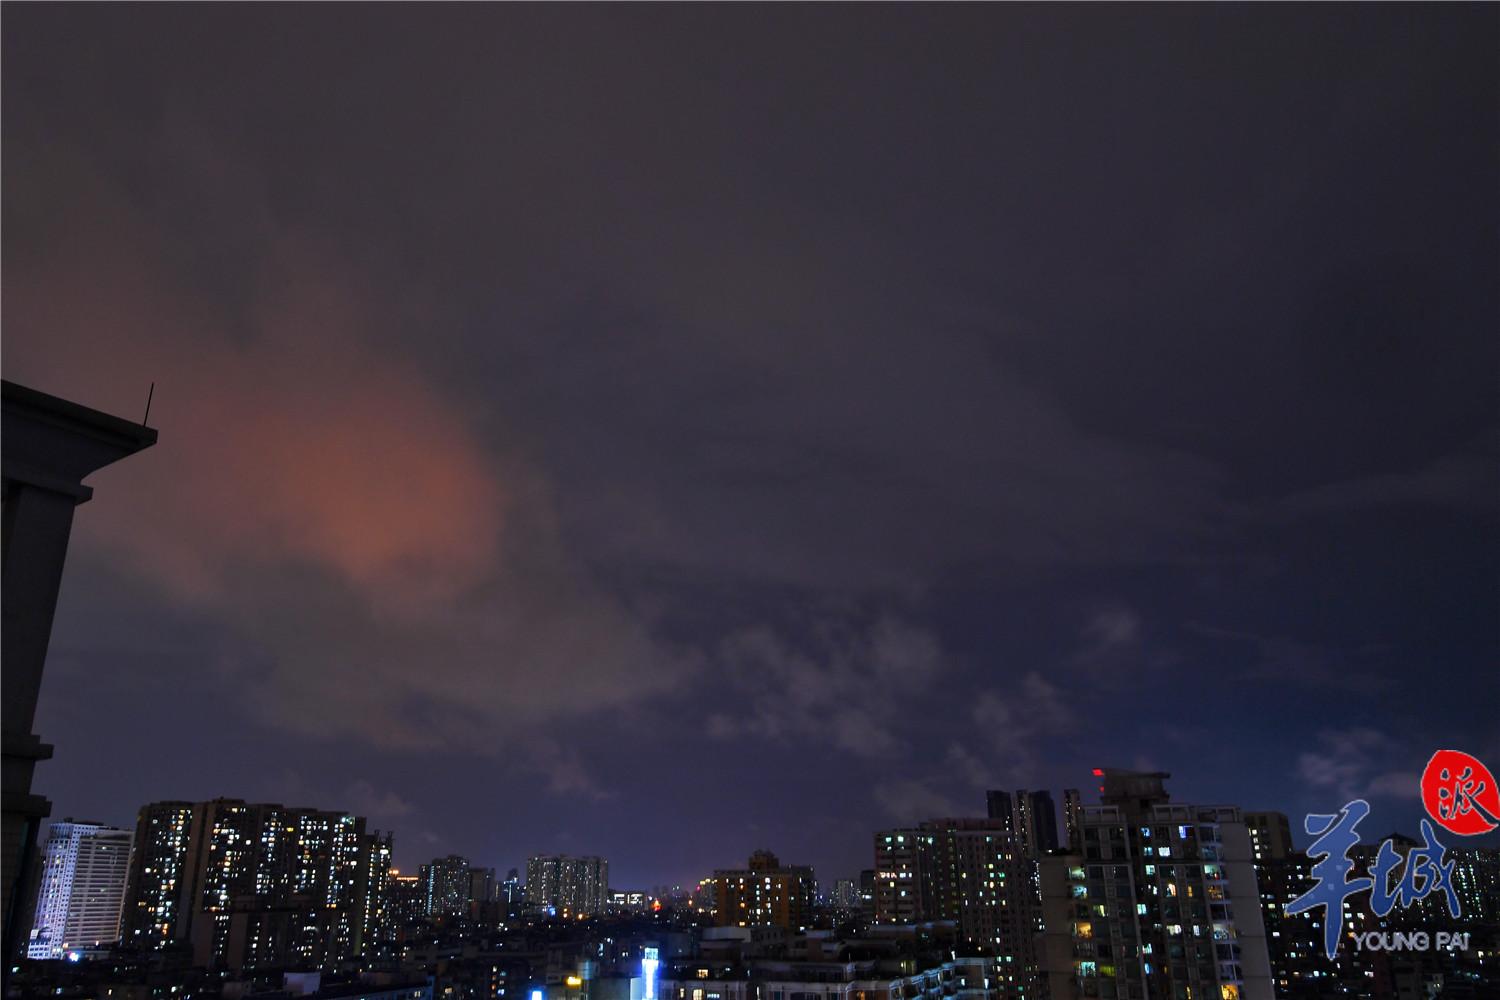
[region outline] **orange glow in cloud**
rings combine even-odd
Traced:
[[[419,290],[373,276],[369,261],[345,262],[338,248],[254,225],[237,262],[199,266],[190,241],[84,172],[47,181],[68,195],[9,229],[4,277],[7,377],[127,418],[140,416],[149,383],[157,383],[150,423],[161,431],[157,446],[90,477],[98,495],[75,519],[72,558],[99,559],[119,571],[115,581],[157,588],[168,605],[187,605],[237,637],[222,663],[222,681],[248,711],[277,728],[406,749],[444,747],[497,754],[519,718],[541,729],[557,719],[628,705],[680,685],[697,660],[654,642],[645,623],[577,566],[557,538],[544,476],[481,438],[475,412],[447,393],[418,361],[428,342],[448,342]],[[598,795],[598,786],[575,754],[529,739],[526,757],[558,793]]]
[[[492,569],[500,539],[502,497],[494,467],[462,412],[435,389],[414,364],[371,346],[381,320],[379,308],[361,301],[333,256],[284,239],[271,244],[250,302],[231,310],[201,295],[163,264],[173,250],[146,220],[96,191],[75,222],[88,239],[58,239],[36,258],[8,265],[6,278],[7,376],[125,417],[138,417],[148,383],[158,383],[151,421],[161,432],[158,447],[95,478],[101,499],[79,517],[77,530],[128,553],[159,582],[182,597],[212,601],[238,568],[293,561],[336,576],[387,611],[415,611],[474,586]],[[68,234],[68,220],[58,220],[57,233]]]

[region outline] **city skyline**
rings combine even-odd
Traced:
[[[346,814],[232,800],[151,803],[140,812],[126,886],[123,862],[131,831],[61,823],[48,841],[32,957],[67,958],[15,969],[32,988],[70,979],[111,988],[151,967],[171,966],[190,985],[235,978],[275,983],[327,973],[416,1000],[434,991],[411,978],[434,964],[445,988],[492,1000],[538,993],[561,1000],[648,995],[666,941],[676,970],[697,989],[723,993],[725,980],[746,982],[723,962],[764,960],[761,978],[826,982],[829,970],[883,991],[890,978],[860,961],[890,959],[897,940],[937,944],[944,959],[989,967],[970,1000],[1211,993],[1235,1000],[1343,996],[1382,1000],[1415,981],[1449,982],[1469,996],[1488,981],[1486,956],[1500,902],[1500,850],[1460,848],[1445,863],[1446,876],[1415,890],[1393,919],[1385,903],[1314,902],[1344,916],[1326,925],[1303,914],[1319,868],[1294,847],[1286,815],[1172,798],[1168,773],[1099,768],[1100,805],[1082,804],[1070,789],[1066,841],[1057,845],[1045,829],[1050,793],[989,791],[987,818],[941,818],[873,834],[874,868],[836,886],[834,900],[814,890],[814,872],[759,849],[742,869],[718,869],[707,883],[674,889],[658,897],[609,889],[606,858],[532,857],[523,897],[513,868],[499,893],[495,872],[454,856],[436,859],[417,876],[393,877],[389,837],[366,836],[362,819]],[[1443,908],[1462,930],[1443,934],[1464,943],[1423,960],[1392,964],[1378,953],[1392,946],[1352,943],[1439,916]],[[1426,850],[1413,838],[1354,850],[1351,864],[1410,872]],[[88,926],[95,946],[61,947],[44,930]],[[914,973],[910,951],[884,971]],[[1348,923],[1351,952],[1337,956],[1341,923]],[[922,975],[935,995],[949,979]],[[103,831],[108,838],[89,851],[83,843]],[[111,947],[115,925],[122,926],[122,949]],[[180,966],[190,948],[194,970]]]
[[[389,832],[403,872],[451,854],[504,871],[540,854],[600,855],[631,889],[700,878],[765,848],[832,881],[868,868],[869,834],[938,817],[985,817],[987,789],[1085,790],[1093,766],[1171,771],[1174,799],[1286,812],[1300,845],[1302,815],[1370,798],[1369,835],[1417,827],[1417,777],[1433,751],[1451,746],[1500,765],[1500,547],[1497,120],[1496,8],[870,8],[856,22],[833,8],[361,8],[356,35],[333,8],[106,8],[11,6],[4,53],[5,378],[134,421],[150,406],[157,444],[88,478],[101,497],[77,511],[33,731],[56,748],[32,780],[54,811],[130,828],[143,803],[231,798],[348,811]]]
[[[429,867],[448,861],[463,861],[469,870],[489,872],[490,877],[508,868],[526,874],[528,863],[570,858],[576,861],[602,861],[607,872],[610,855],[607,844],[597,851],[576,853],[536,850],[518,859],[453,854],[427,857],[417,850],[400,851],[400,829],[371,829],[392,839],[392,859],[409,857],[417,860],[403,863],[392,862],[391,874],[426,879]],[[956,811],[914,817],[907,825],[913,828],[925,823],[955,820],[978,822],[1003,819],[1004,829],[1013,830],[1022,846],[1032,839],[1026,819],[1019,828],[1009,825],[1018,821],[993,813],[994,796],[1013,794],[1002,790],[987,789],[978,808],[971,803]],[[605,880],[603,887],[611,890],[652,891],[677,886],[687,891],[714,879],[733,859],[729,857],[709,870],[686,873],[683,877],[663,879]],[[1313,839],[1302,830],[1300,818],[1274,806],[1247,806],[1224,799],[1214,799],[1203,804],[1234,806],[1249,815],[1286,817],[1289,843],[1303,849]],[[814,873],[819,891],[831,891],[838,882],[857,881],[861,872],[880,865],[878,845],[869,857],[858,858],[850,870],[824,870],[812,865],[805,866]],[[1066,850],[1069,840],[1066,811],[1059,802],[1052,803],[1058,841],[1031,845],[1033,857]],[[251,801],[228,795],[208,800],[249,804],[253,807],[286,808],[367,817],[334,804],[329,806]],[[1463,839],[1453,838],[1451,846],[1463,848],[1494,848],[1500,845],[1500,837],[1487,835]],[[1080,793],[1082,805],[1095,805],[1101,800],[1102,786],[1086,786],[1090,789],[1058,789],[1059,794]],[[1367,844],[1390,833],[1408,835],[1413,831],[1381,827],[1381,833],[1367,830],[1363,841]],[[155,806],[184,804],[172,799],[142,805],[140,813]],[[1130,769],[1090,769],[1091,780],[1100,781],[1100,771],[1113,770],[1126,775]],[[1050,789],[1034,789],[1026,794],[1050,797]],[[862,839],[867,840],[872,833],[879,837],[882,829],[861,831]],[[775,849],[759,844],[751,854],[756,855]],[[136,815],[123,822],[127,829],[134,826]],[[70,818],[53,823],[75,824],[79,822]],[[109,824],[84,824],[112,830]],[[1161,777],[1175,778],[1172,772],[1162,772]]]

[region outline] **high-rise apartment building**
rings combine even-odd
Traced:
[[[420,869],[425,902],[425,915],[431,917],[455,916],[467,913],[470,887],[470,869],[468,860],[456,854],[434,860]]]
[[[1257,863],[1269,860],[1284,860],[1294,853],[1290,822],[1284,813],[1269,811],[1254,811],[1243,814],[1251,841],[1252,855]]]
[[[986,793],[988,817],[999,823],[1001,828],[1018,836],[1017,845],[1032,858],[1056,849],[1059,847],[1056,808],[1051,792],[1045,790],[1033,791],[1022,789],[1013,793],[1005,790],[991,790]]]
[[[1066,846],[1069,851],[1077,851],[1081,850],[1080,836],[1083,804],[1080,789],[1064,789],[1063,794],[1066,844],[1061,846]]]
[[[969,945],[993,951],[1000,959],[997,987],[1000,997],[1027,998],[1039,996],[1035,943],[1040,924],[1035,866],[1018,835],[1003,816],[991,819],[948,818],[925,821],[918,826],[875,833],[875,922],[883,924],[914,924],[938,921],[955,921],[961,938]]]
[[[602,913],[609,899],[607,860],[596,856],[534,856],[527,861],[526,900],[529,906],[554,908],[557,912],[572,915]]]
[[[196,964],[237,970],[279,967],[324,968],[365,953],[382,939],[390,861],[390,838],[366,833],[363,819],[347,813],[220,799],[204,803],[159,802],[141,809],[122,925],[124,943],[152,950],[177,941],[190,944]]]
[[[189,843],[198,815],[198,808],[189,802],[157,802],[143,807],[139,813],[121,923],[122,943],[133,948],[154,950],[186,937],[191,920],[193,893],[191,888]]]
[[[499,896],[508,907],[518,906],[524,902],[524,884],[521,879],[518,869],[510,868],[499,888]]]
[[[1311,998],[1324,986],[1350,977],[1352,956],[1345,952],[1329,963],[1323,952],[1321,921],[1311,915],[1287,915],[1286,908],[1313,884],[1310,860],[1294,851],[1288,817],[1280,812],[1256,811],[1244,813],[1255,871],[1275,995],[1284,1000]]]
[[[362,870],[358,908],[360,912],[360,931],[357,945],[352,949],[353,953],[365,958],[392,958],[397,930],[391,905],[390,883],[393,876],[393,837],[388,833],[383,836],[378,833],[362,835],[360,843],[359,857]]]
[[[934,835],[928,830],[910,828],[882,831],[875,833],[874,905],[872,918],[876,923],[893,924],[913,924],[932,919],[925,896],[931,892],[930,884],[935,868]],[[1002,832],[1009,838],[1013,836],[1001,817],[989,820],[995,830]]]
[[[1275,859],[1268,852],[1255,863],[1262,918],[1267,934],[1267,947],[1275,995],[1280,1000],[1311,1000],[1322,995],[1324,990],[1342,992],[1352,997],[1362,996],[1358,981],[1367,972],[1374,973],[1362,952],[1351,948],[1341,948],[1332,961],[1327,958],[1324,949],[1322,916],[1313,914],[1287,914],[1287,907],[1315,884],[1311,873],[1312,861],[1299,853]],[[1350,903],[1344,911],[1348,926],[1368,929],[1363,909]]]
[[[474,920],[487,924],[491,924],[503,920],[509,913],[509,907],[502,899],[501,893],[502,883],[495,868],[470,868],[467,913]]]
[[[697,882],[690,894],[690,905],[695,912],[712,915],[715,911],[717,895],[717,880],[711,876]]]
[[[1155,998],[1210,997],[1219,1000],[1272,1000],[1273,989],[1250,835],[1243,813],[1237,807],[1172,804],[1162,784],[1167,774],[1103,770],[1102,805],[1083,807],[1080,819],[1081,852],[1044,858],[1040,863],[1044,930],[1041,962],[1052,1000],[1085,997]]]
[[[815,901],[816,885],[813,868],[805,866],[783,866],[774,853],[759,849],[750,856],[746,869],[717,869],[714,874],[715,898],[715,921],[717,925],[750,927],[768,925],[797,930],[809,926]]]
[[[873,922],[875,918],[876,906],[876,872],[873,868],[860,871],[858,891],[860,916],[865,920]]]
[[[390,880],[388,892],[388,907],[391,917],[391,924],[398,930],[423,923],[427,917],[427,899],[425,885],[421,876],[393,873]]]
[[[1494,925],[1500,922],[1500,848],[1465,848],[1461,847],[1448,852],[1455,862],[1451,880],[1466,920]]]
[[[114,945],[119,937],[120,918],[129,865],[132,831],[96,824],[67,820],[52,824],[44,853],[33,928],[27,946],[27,956],[36,959],[57,959]]]
[[[1003,790],[989,790],[986,794],[987,815],[989,819],[1001,822],[1003,829],[1010,831],[1016,830],[1014,801],[1010,792]]]
[[[1247,813],[1275,993],[1279,1000],[1320,1000],[1332,996],[1361,1000],[1372,998],[1425,996],[1437,985],[1443,997],[1482,997],[1495,980],[1484,943],[1500,918],[1500,851],[1469,848],[1448,849],[1449,881],[1460,904],[1460,917],[1450,914],[1443,893],[1439,891],[1404,908],[1398,906],[1382,917],[1374,913],[1368,894],[1356,894],[1340,901],[1341,942],[1331,960],[1326,954],[1325,923],[1329,916],[1320,908],[1296,914],[1286,912],[1291,903],[1315,887],[1314,860],[1291,848],[1287,818],[1278,813]],[[1470,934],[1474,943],[1469,949],[1433,949],[1426,951],[1391,951],[1358,947],[1356,939],[1372,932],[1388,935],[1438,930]],[[1350,850],[1351,878],[1370,877],[1378,853],[1374,845],[1361,845]],[[1395,834],[1389,838],[1403,870],[1418,841]]]
[[[475,905],[482,905],[496,901],[498,888],[495,869],[470,867],[469,872],[468,902],[472,910]]]
[[[1028,792],[1022,791],[1017,794],[1027,802],[1026,821],[1022,828],[1023,838],[1035,857],[1058,850],[1059,843],[1056,805],[1050,792],[1045,790]]]

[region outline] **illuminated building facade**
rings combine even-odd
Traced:
[[[388,909],[393,927],[399,930],[423,923],[427,916],[427,897],[423,879],[418,875],[403,875],[392,872],[388,890]]]
[[[1249,829],[1238,807],[1171,804],[1162,784],[1167,774],[1103,770],[1103,805],[1083,807],[1080,826],[1082,852],[1045,858],[1040,864],[1044,930],[1041,964],[1053,1000],[1081,997],[1209,997],[1215,1000],[1271,1000],[1274,994]]]
[[[713,914],[716,909],[716,902],[718,895],[718,880],[712,876],[697,883],[691,894],[691,908],[701,914]]]
[[[1244,814],[1257,881],[1257,887],[1275,993],[1279,998],[1312,997],[1323,986],[1337,981],[1345,970],[1334,967],[1338,963],[1327,963],[1323,951],[1322,922],[1311,915],[1288,916],[1284,909],[1311,885],[1310,862],[1294,853],[1288,818],[1280,812],[1258,811]]]
[[[922,921],[928,911],[924,897],[924,889],[932,878],[931,871],[936,862],[927,860],[933,853],[935,835],[919,829],[895,829],[875,833],[875,854],[873,916],[874,922],[889,924],[912,924]],[[998,818],[992,821],[1001,830],[1004,820]]]
[[[1333,959],[1326,957],[1323,910],[1288,915],[1287,906],[1315,886],[1312,859],[1290,847],[1282,854],[1280,836],[1264,837],[1264,831],[1257,844],[1256,870],[1275,993],[1280,1000],[1321,1000],[1326,997],[1373,998],[1427,996],[1433,984],[1440,984],[1442,997],[1477,998],[1490,996],[1482,988],[1495,982],[1493,936],[1500,917],[1500,850],[1466,848],[1450,849],[1446,857],[1454,864],[1449,878],[1460,904],[1461,917],[1451,917],[1439,893],[1421,899],[1408,910],[1397,907],[1385,917],[1376,916],[1365,893],[1341,900],[1343,939]],[[1474,942],[1467,951],[1442,949],[1397,954],[1359,948],[1354,939],[1364,934],[1440,930],[1470,933]],[[1375,848],[1364,844],[1349,853],[1355,865],[1350,877],[1368,876],[1376,855]],[[1256,825],[1277,830],[1279,813],[1249,814],[1252,842],[1257,842]],[[1390,838],[1403,863],[1416,841],[1397,835]]]
[[[603,913],[609,901],[608,862],[599,856],[533,856],[527,862],[526,899],[528,906],[553,909],[560,914],[577,915]]]
[[[1004,816],[991,819],[949,818],[928,820],[917,827],[875,833],[875,921],[880,924],[913,924],[937,921],[954,921],[962,941],[973,947],[989,950],[1000,957],[1000,976],[995,988],[1004,996],[1020,998],[1038,996],[1035,939],[1040,925],[1035,863],[1028,856]]]
[[[374,948],[385,936],[387,883],[390,863],[390,838],[364,832],[364,819],[345,813],[221,799],[202,803],[165,802],[148,805],[140,813],[123,921],[125,944],[153,950],[178,941],[190,944],[196,965],[237,970],[280,967],[325,968]]]
[[[714,875],[715,889],[715,923],[720,926],[751,926],[768,925],[800,930],[810,924],[815,901],[816,883],[812,868],[805,866],[782,866],[778,858],[769,851],[760,850],[752,853],[746,869],[716,871]]]
[[[1465,919],[1473,922],[1491,925],[1500,924],[1500,848],[1469,848],[1459,847],[1450,851],[1449,856],[1455,861],[1451,879]]]
[[[125,901],[121,916],[122,943],[136,949],[156,950],[185,934],[190,917],[191,899],[188,882],[188,845],[197,810],[194,804],[185,802],[158,802],[145,806],[139,813]]]
[[[611,909],[616,912],[642,912],[649,909],[653,900],[645,891],[637,890],[625,890],[613,889],[610,894],[610,901]]]
[[[425,902],[425,914],[428,918],[461,915],[467,913],[470,887],[470,869],[468,860],[456,854],[434,860],[420,869],[420,874]]]
[[[1256,861],[1257,883],[1275,994],[1280,1000],[1310,1000],[1325,993],[1338,991],[1338,984],[1358,981],[1366,970],[1362,955],[1352,948],[1341,949],[1332,962],[1324,954],[1323,921],[1318,914],[1287,915],[1286,907],[1314,884],[1310,860],[1300,855],[1275,858],[1268,855]],[[1366,929],[1365,915],[1355,907],[1345,909],[1345,919],[1351,928]],[[1349,991],[1351,996],[1363,996],[1365,991]]]
[[[393,876],[392,860],[393,854],[392,838],[389,833],[383,837],[376,834],[364,836],[360,860],[363,870],[361,882],[360,921],[360,953],[362,957],[392,957],[397,930],[391,907],[390,883]]]
[[[704,955],[664,963],[656,991],[661,1000],[1003,1000],[1001,962],[997,957],[967,954],[953,935],[952,925],[928,925],[920,927],[887,927],[851,937],[782,935],[769,952],[755,947],[747,929],[740,954]]]
[[[27,946],[28,958],[53,959],[88,953],[114,945],[118,939],[121,912],[129,864],[132,836],[129,830],[70,820],[52,824],[43,858],[34,924]]]

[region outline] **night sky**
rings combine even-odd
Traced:
[[[870,865],[873,830],[930,815],[982,814],[985,788],[1089,787],[1092,765],[1168,769],[1175,797],[1302,813],[1369,796],[1368,836],[1417,825],[1417,773],[1439,746],[1468,750],[1500,768],[1500,116],[1499,7],[1319,7],[6,7],[3,44],[5,377],[135,419],[154,380],[158,446],[92,477],[97,497],[79,510],[35,730],[58,748],[35,778],[55,814],[128,824],[147,800],[227,796],[355,810],[394,834],[403,869],[450,851],[505,870],[537,852],[603,853],[617,888],[694,879],[764,846],[832,881]]]

